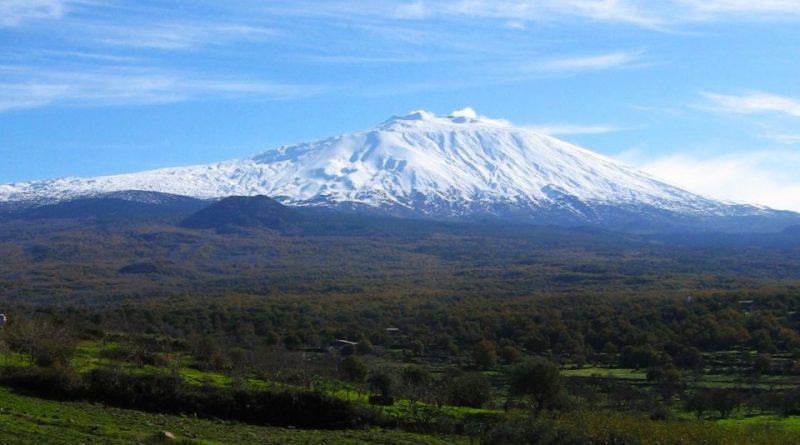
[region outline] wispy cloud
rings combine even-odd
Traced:
[[[397,64],[422,63],[428,61],[428,58],[422,55],[404,55],[400,54],[395,56],[391,55],[314,55],[302,56],[301,58],[312,62],[328,64],[355,65],[374,65]]]
[[[320,85],[289,84],[260,80],[225,78],[210,76],[201,76],[154,70],[130,68],[105,69],[100,72],[50,72],[43,74],[34,74],[30,69],[20,69],[27,74],[26,78],[0,83],[0,111],[40,107],[47,105],[83,106],[88,105],[136,105],[177,102],[193,99],[207,99],[237,97],[279,99],[310,96],[324,92],[327,87]]]
[[[353,85],[350,91],[363,96],[392,96],[430,91],[446,91],[523,82],[531,79],[564,77],[593,72],[641,66],[636,64],[639,53],[624,53],[620,52],[600,55],[557,57],[521,64],[517,61],[510,63],[498,63],[494,66],[468,66],[451,76],[423,81],[403,81],[369,86]],[[597,133],[600,128],[593,128]],[[583,128],[586,135],[587,128]]]
[[[63,0],[3,0],[0,4],[0,27],[9,27],[16,26],[27,20],[46,19],[54,19],[61,18],[65,13],[67,9],[67,1]]]
[[[88,28],[88,32],[95,35],[95,41],[111,45],[126,46],[136,48],[144,48],[169,50],[190,49],[203,45],[218,45],[235,41],[252,40],[261,40],[275,37],[279,33],[275,29],[257,26],[237,24],[211,23],[156,23],[154,24],[128,26],[108,25],[96,25]]]
[[[570,56],[551,58],[534,62],[524,65],[524,70],[530,72],[546,74],[554,74],[575,73],[589,71],[599,71],[611,69],[629,65],[638,60],[643,52],[626,52],[616,52],[590,55]]]
[[[45,67],[51,67],[62,64],[90,64],[93,66],[109,64],[117,64],[140,63],[146,60],[142,57],[129,55],[117,54],[109,52],[78,50],[52,49],[29,49],[25,50],[21,48],[8,50],[0,56],[8,63],[25,64],[40,64]],[[5,65],[5,67],[12,71],[19,71],[25,69],[25,66],[13,65]],[[3,71],[3,65],[0,65],[0,71]]]
[[[414,0],[391,0],[367,3],[362,1],[314,2],[307,0],[277,1],[266,7],[271,12],[297,16],[334,18],[350,22],[366,19],[405,20],[426,20],[435,17],[454,19],[485,19],[501,21],[506,27],[525,29],[525,22],[547,23],[579,20],[613,24],[626,24],[644,28],[661,29],[682,24],[726,20],[736,20],[750,22],[780,19],[800,19],[800,3],[794,0],[665,0],[661,1],[641,0]]]
[[[783,19],[800,17],[800,2],[793,0],[706,0],[702,1],[690,0],[679,0],[677,3],[693,12],[696,19],[721,19],[735,17],[748,20],[769,19],[779,18]]]
[[[520,24],[527,21],[552,21],[571,17],[601,21],[633,23],[645,26],[654,25],[657,17],[649,15],[636,1],[618,0],[550,0],[546,2],[535,0],[438,0],[393,1],[377,2],[348,1],[315,3],[312,8],[309,1],[296,0],[289,2],[274,1],[269,7],[271,11],[304,16],[336,17],[346,21],[359,20],[365,17],[404,20],[420,20],[434,17],[494,19],[507,23]]]
[[[539,21],[546,21],[569,17],[578,17],[598,21],[603,21],[629,23],[640,25],[651,26],[656,23],[657,18],[649,14],[635,2],[620,0],[553,0],[548,2],[516,0],[464,0],[457,2],[445,2],[451,5],[443,9],[449,13],[469,16],[492,17],[506,20]]]
[[[668,182],[707,196],[732,201],[766,205],[773,208],[800,211],[800,178],[796,173],[796,166],[800,164],[800,154],[795,150],[777,150],[742,152],[711,156],[701,156],[685,154],[675,154],[641,162],[637,165],[644,170]]]
[[[701,93],[706,100],[706,104],[701,104],[702,108],[723,112],[742,114],[752,114],[772,112],[785,114],[796,117],[800,117],[800,100],[790,97],[783,96],[756,91],[740,95],[726,95],[714,93]]]
[[[555,136],[560,135],[573,135],[596,134],[604,134],[619,131],[619,128],[608,125],[583,125],[564,123],[553,123],[549,124],[528,126],[525,127],[537,132]]]
[[[781,133],[775,132],[764,134],[766,138],[779,143],[789,145],[800,144],[800,134]]]
[[[640,0],[553,0],[546,2],[534,0],[464,0],[456,2],[442,1],[427,1],[429,11],[438,10],[444,13],[481,17],[490,17],[516,21],[551,21],[577,18],[599,22],[624,23],[649,28],[660,28],[664,26],[685,23],[735,19],[743,21],[753,21],[800,18],[800,3],[794,0],[666,0],[662,1]]]

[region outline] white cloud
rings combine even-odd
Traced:
[[[741,95],[725,95],[713,93],[703,93],[703,95],[708,102],[706,108],[718,111],[742,114],[751,114],[771,112],[781,113],[796,117],[800,117],[800,100],[794,98],[776,95],[768,93],[756,91]]]
[[[759,21],[767,19],[797,19],[800,15],[800,3],[796,0],[666,0],[662,1],[642,0],[552,0],[548,1],[532,0],[463,0],[458,2],[448,1],[429,1],[428,3],[437,5],[437,10],[443,14],[457,14],[476,17],[484,17],[520,21],[550,21],[577,18],[600,22],[625,23],[648,28],[658,28],[668,25],[691,22],[736,19],[744,21]]]
[[[503,26],[524,29],[527,22],[555,22],[569,20],[583,20],[597,22],[630,24],[636,26],[656,29],[675,24],[736,19],[751,22],[766,20],[800,18],[800,2],[793,0],[667,0],[660,1],[640,0],[389,0],[378,2],[367,2],[360,0],[345,0],[333,2],[323,2],[308,0],[276,0],[269,2],[234,2],[219,7],[230,17],[239,17],[242,21],[272,19],[283,17],[318,17],[351,23],[368,21],[376,24],[390,20],[414,21],[441,17],[455,19],[494,19],[502,22]],[[99,0],[1,0],[0,5],[0,27],[16,26],[28,20],[63,18],[74,5],[99,5]],[[156,29],[155,33],[162,34],[176,45],[184,41],[182,36],[170,36],[168,32]],[[154,8],[156,13],[165,9]]]
[[[365,2],[358,0],[331,2],[310,2],[306,0],[274,1],[267,9],[272,12],[309,17],[327,17],[349,22],[365,20],[422,20],[438,17],[461,19],[492,19],[523,30],[526,22],[545,23],[572,20],[581,20],[615,24],[624,24],[653,29],[662,29],[680,24],[729,20],[756,22],[767,20],[795,20],[800,18],[800,3],[796,0],[564,0],[390,0],[379,2]]]
[[[778,142],[782,144],[800,144],[800,134],[780,133],[773,132],[763,135],[768,139]]]
[[[579,17],[597,21],[604,21],[630,23],[647,26],[654,25],[657,18],[647,14],[646,10],[632,1],[618,0],[553,0],[545,2],[530,0],[464,0],[457,2],[444,2],[442,10],[454,14],[483,17],[491,17],[507,20],[542,21],[552,20],[562,17]]]
[[[256,26],[233,24],[209,23],[156,23],[144,25],[84,25],[86,32],[93,36],[94,41],[104,43],[108,45],[125,46],[135,48],[144,48],[170,50],[192,49],[202,45],[216,45],[236,41],[269,39],[274,37],[279,33],[274,29]]]
[[[800,211],[800,178],[795,171],[800,162],[800,152],[788,150],[764,150],[755,152],[737,153],[705,157],[682,154],[671,155],[648,161],[638,163],[640,168],[665,181],[696,193],[719,199],[732,201],[765,205],[777,209]]]
[[[549,74],[574,73],[589,71],[598,71],[611,69],[629,65],[640,58],[642,52],[626,52],[622,51],[602,54],[574,56],[570,56],[547,59],[528,64],[525,68],[528,71]]]
[[[653,24],[656,17],[649,15],[636,1],[616,0],[430,0],[370,2],[354,1],[314,3],[315,8],[309,7],[309,2],[293,0],[290,5],[273,3],[268,9],[284,13],[308,16],[338,17],[344,20],[357,20],[367,17],[390,19],[425,19],[435,16],[495,19],[507,22],[542,21],[550,21],[567,17],[576,17],[599,21],[624,22],[645,25]]]
[[[0,111],[40,107],[47,105],[135,105],[176,102],[194,99],[237,97],[261,97],[277,99],[315,95],[326,91],[324,86],[289,84],[258,80],[207,77],[136,68],[108,69],[97,72],[58,72],[38,73],[33,69],[19,69],[25,78],[0,83]]]
[[[2,0],[0,3],[0,27],[11,27],[16,26],[27,20],[44,19],[56,19],[60,18],[65,14],[66,8],[66,2],[62,0]]]
[[[537,132],[555,136],[560,135],[602,134],[611,133],[619,130],[618,128],[607,125],[580,125],[565,123],[550,123],[552,124],[535,125],[525,127]]]
[[[306,56],[300,56],[301,59],[318,63],[348,65],[373,65],[396,64],[407,64],[427,62],[429,59],[421,55],[329,55],[310,55]]]
[[[427,17],[431,12],[426,6],[423,1],[415,1],[408,3],[402,3],[397,6],[395,10],[395,17],[409,19],[418,19]]]
[[[714,19],[720,19],[733,16],[737,16],[747,19],[770,18],[788,18],[787,16],[800,16],[800,2],[793,0],[705,0],[701,1],[693,0],[679,0],[677,3],[692,10],[697,18]]]

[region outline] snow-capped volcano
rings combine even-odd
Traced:
[[[150,191],[202,198],[218,198],[236,195],[268,195],[287,205],[351,207],[444,218],[490,215],[534,221],[599,221],[626,220],[643,215],[668,214],[671,218],[753,216],[772,212],[760,207],[727,204],[700,196],[667,184],[619,162],[554,138],[501,121],[481,117],[469,108],[444,117],[421,111],[394,117],[369,130],[275,149],[253,157],[205,165],[154,170],[138,173],[90,178],[64,178],[45,181],[0,185],[0,201],[54,202],[84,196],[130,190]]]

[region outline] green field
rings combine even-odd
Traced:
[[[51,401],[17,394],[5,388],[0,388],[0,444],[71,444],[86,443],[125,444],[141,443],[164,431],[170,432],[187,443],[206,444],[373,444],[443,444],[458,443],[460,439],[455,437],[439,438],[391,430],[375,429],[337,431],[307,430],[255,426],[246,424],[146,413],[130,410],[112,408],[92,403]]]
[[[752,429],[761,429],[766,430],[775,429],[800,434],[800,416],[781,417],[772,415],[758,415],[752,416],[723,419],[716,421],[717,424],[727,427],[742,427]]]
[[[583,368],[566,369],[562,370],[562,375],[565,377],[596,377],[631,380],[646,380],[646,372],[639,370],[620,368],[583,367]]]

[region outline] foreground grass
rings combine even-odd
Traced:
[[[593,444],[636,444],[659,445],[797,445],[800,439],[796,426],[800,419],[790,418],[782,421],[768,422],[764,418],[732,419],[721,421],[655,421],[617,413],[595,413],[591,412],[559,417],[555,422],[570,429],[583,431]]]
[[[410,445],[414,444],[431,445],[458,443],[454,438],[443,439],[391,430],[375,429],[335,431],[311,430],[300,430],[288,428],[262,427],[244,424],[146,413],[130,410],[111,408],[96,404],[81,402],[63,403],[21,395],[0,387],[0,444],[27,444],[36,443],[59,444],[95,443],[114,444],[133,444],[146,442],[160,431],[172,432],[185,443],[202,444],[383,444]]]

